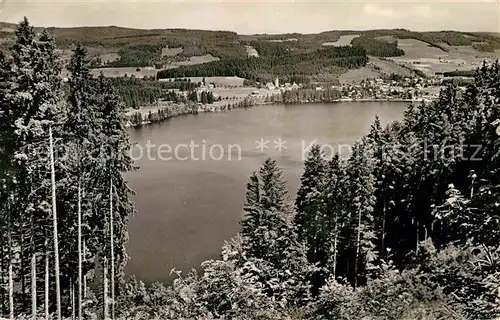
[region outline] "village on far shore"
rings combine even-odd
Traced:
[[[179,98],[178,102],[168,101],[161,99],[151,104],[142,105],[138,108],[130,108],[128,113],[130,117],[129,126],[139,126],[150,123],[159,122],[171,117],[183,114],[226,111],[231,109],[265,104],[280,103],[306,103],[364,101],[402,101],[413,102],[430,101],[438,97],[440,91],[447,80],[443,77],[435,76],[426,78],[420,77],[395,77],[391,79],[376,78],[363,80],[358,83],[345,83],[328,86],[322,85],[305,85],[301,83],[282,83],[278,77],[272,82],[268,82],[264,84],[258,83],[247,85],[245,79],[237,77],[194,77],[183,79],[161,79],[160,82],[179,81],[187,81],[197,83],[198,87],[194,91],[196,95],[196,102],[190,99],[190,92],[177,89],[171,89]],[[202,94],[209,94],[213,96],[213,101],[202,102]],[[303,98],[296,100],[285,97],[294,92]],[[332,92],[336,93],[335,98],[327,98]]]

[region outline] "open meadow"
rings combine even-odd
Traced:
[[[484,61],[493,61],[500,58],[500,50],[496,50],[492,52],[483,52],[476,49],[472,45],[456,46],[452,46],[444,44],[441,45],[446,51],[422,41],[411,39],[402,39],[398,41],[398,47],[405,51],[405,55],[401,57],[391,57],[389,59],[399,64],[402,64],[410,68],[420,70],[429,75],[440,73],[453,71],[472,70],[476,68]]]

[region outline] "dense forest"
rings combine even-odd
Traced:
[[[260,41],[252,41],[248,43],[259,53],[259,56],[269,57],[278,56],[283,56],[289,54],[293,47],[291,49],[287,42],[280,42]]]
[[[128,218],[135,211],[130,198],[132,192],[121,174],[135,169],[128,152],[130,143],[125,125],[126,119],[125,108],[108,80],[102,76],[93,79],[89,72],[89,61],[83,48],[79,45],[75,46],[71,60],[67,66],[70,73],[67,83],[63,82],[60,64],[52,37],[44,31],[37,35],[26,19],[16,29],[16,41],[8,55],[0,55],[0,129],[1,133],[0,176],[1,189],[0,198],[0,314],[11,319],[22,318],[21,314],[29,315],[32,320],[42,316],[47,320],[51,314],[58,319],[76,314],[85,318],[97,308],[103,308],[103,318],[115,317],[117,310],[115,302],[121,291],[124,281],[123,269],[128,259],[125,250]]]
[[[129,117],[130,124],[134,127],[138,128],[146,124],[156,123],[160,123],[170,118],[176,117],[180,115],[193,114],[197,114],[201,112],[221,112],[239,108],[250,108],[255,103],[250,99],[246,99],[236,102],[219,104],[215,106],[211,105],[215,100],[209,97],[211,93],[203,92],[199,95],[193,92],[184,103],[164,106],[157,108],[156,112],[150,111],[146,114],[144,114],[139,111],[132,113]],[[199,97],[202,104],[205,99],[205,105],[201,106],[199,104],[195,103]]]
[[[348,156],[327,154],[328,149],[318,145],[309,150],[296,198],[290,195],[282,171],[274,160],[268,159],[248,180],[241,232],[223,245],[220,258],[204,261],[199,269],[185,274],[173,269],[177,277],[171,285],[157,283],[147,286],[134,278],[124,279],[123,268],[127,259],[125,249],[128,218],[134,211],[124,173],[135,169],[128,153],[130,142],[125,126],[125,108],[110,82],[103,77],[92,78],[89,73],[89,60],[82,46],[76,44],[68,69],[71,73],[64,88],[53,39],[45,31],[37,35],[26,19],[17,27],[15,44],[7,55],[0,55],[0,180],[2,184],[0,207],[0,315],[13,319],[274,319],[497,319],[500,315],[500,170],[498,154],[500,150],[500,63],[482,66],[475,74],[474,82],[463,91],[452,85],[447,86],[436,101],[409,106],[402,120],[383,126],[376,117],[368,134],[356,142]]]
[[[152,66],[156,62],[160,61],[161,52],[163,47],[165,47],[160,44],[151,45],[145,44],[139,44],[135,45],[129,45],[119,49],[117,53],[120,57],[116,60],[106,64],[107,67],[141,67]]]
[[[459,70],[455,71],[443,72],[443,76],[446,77],[474,77],[474,76],[476,72],[475,70],[466,70],[458,71]]]
[[[358,46],[350,47],[341,47],[322,49],[305,53],[281,52],[280,46],[276,46],[275,50],[269,49],[269,56],[265,56],[247,59],[229,59],[212,62],[199,65],[188,66],[184,66],[174,69],[162,70],[156,75],[160,79],[164,78],[210,76],[236,76],[258,81],[267,81],[274,80],[275,76],[289,75],[312,76],[329,69],[333,73],[338,73],[342,70],[359,68],[366,65],[368,58],[364,49]]]
[[[366,50],[369,55],[380,57],[389,57],[402,56],[406,53],[402,49],[398,48],[397,41],[391,43],[386,41],[380,40],[375,39],[368,36],[359,36],[361,37],[354,38],[351,43],[353,45],[358,45],[362,47]]]
[[[282,102],[286,104],[291,103],[322,102],[331,102],[336,101],[343,97],[342,92],[336,89],[328,89],[319,91],[314,89],[301,89],[299,90],[289,90],[285,91],[281,94],[282,98]]]
[[[173,81],[160,82],[155,80],[143,79],[138,79],[134,77],[127,77],[125,78],[109,78],[110,83],[114,88],[116,92],[120,97],[122,102],[129,108],[138,108],[141,106],[154,104],[160,100],[167,101],[179,102],[184,100],[182,95],[179,94],[178,91],[187,91],[191,92],[200,86],[200,84],[192,82],[188,79],[176,79]]]
[[[405,52],[397,47],[397,41],[391,42],[376,39],[369,36],[359,36],[361,37],[354,38],[351,43],[354,46],[359,46],[365,49],[368,55],[383,57],[403,56]],[[256,49],[260,56],[270,57],[277,56],[285,56],[293,52],[303,53],[316,50],[316,48],[308,50],[302,49],[297,41],[274,42],[266,41],[254,41],[249,42],[249,45]]]
[[[164,47],[168,45],[170,48],[181,47],[184,49],[183,55],[187,57],[195,55],[211,54],[220,58],[225,58],[246,57],[245,49],[238,42],[238,36],[235,32],[223,31],[193,30],[183,29],[148,30],[124,28],[111,26],[109,27],[88,27],[66,28],[49,28],[48,32],[56,37],[56,44],[61,47],[68,48],[76,41],[82,43],[82,45],[90,47],[100,47],[114,50],[123,50],[129,46],[139,46],[135,49],[143,49],[147,52],[150,52],[152,48],[159,45]],[[159,59],[161,51],[156,53],[155,59]],[[135,56],[128,56],[123,59],[133,59]],[[126,50],[121,52],[127,54]]]

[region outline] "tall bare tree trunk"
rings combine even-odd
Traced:
[[[13,245],[12,240],[11,219],[12,213],[11,215],[10,205],[8,204],[8,229],[7,233],[8,241],[8,257],[9,261],[8,268],[8,280],[9,302],[9,319],[14,320],[14,313],[13,280],[13,260],[12,247]],[[9,203],[10,199],[9,198],[8,203]]]
[[[14,311],[13,284],[13,272],[12,259],[12,255],[13,254],[9,253],[9,268],[8,272],[9,272],[8,276],[9,290],[9,318],[12,320],[14,319]],[[10,238],[10,234],[9,232],[9,236]]]
[[[81,226],[82,222],[81,207],[81,181],[79,176],[78,187],[78,319],[81,320],[82,318],[82,233]]]
[[[416,249],[415,254],[418,255],[419,249],[419,221],[417,221],[416,234]]]
[[[115,318],[115,282],[114,280],[115,272],[114,263],[115,265],[114,248],[114,223],[113,200],[113,186],[112,179],[110,179],[110,236],[111,258],[111,272],[110,276],[111,294],[111,318],[114,320]]]
[[[45,251],[46,249],[45,256],[45,285],[44,298],[45,318],[47,320],[49,319],[49,287],[50,283],[49,271],[50,273],[49,266],[49,261],[50,257],[49,253],[48,236],[47,236],[45,240]]]
[[[31,262],[31,285],[32,305],[32,315],[33,319],[36,319],[37,315],[37,285],[36,264],[36,252],[33,252]]]
[[[354,288],[355,290],[358,286],[358,263],[360,252],[360,248],[361,228],[361,210],[359,210],[358,213],[358,223],[357,234],[356,249],[356,253],[354,265]]]
[[[380,255],[381,253],[381,258],[384,258],[385,256],[386,251],[385,248],[385,238],[386,220],[386,209],[385,196],[384,194],[383,205],[383,215],[382,220],[383,218],[382,225],[381,244],[381,250]]]
[[[57,214],[56,203],[56,187],[55,176],[54,153],[52,132],[52,128],[53,127],[49,126],[49,133],[50,155],[51,176],[52,192],[52,201],[53,223],[53,242],[54,248],[55,266],[54,264],[55,272],[56,292],[57,314],[57,319],[61,320],[61,296],[60,287],[59,262],[58,239]]]
[[[4,259],[5,247],[4,235],[1,235],[0,238],[0,286],[3,290],[6,286],[6,282],[5,281],[6,279]],[[1,300],[2,305],[0,311],[1,309],[2,314],[6,314],[6,302],[3,296]]]
[[[109,314],[108,295],[108,288],[107,269],[107,259],[106,255],[104,255],[103,260],[103,287],[104,285],[103,294],[103,302],[104,300],[103,306],[104,310],[103,312],[103,316],[104,320],[109,320]]]
[[[75,320],[76,311],[75,298],[75,287],[74,280],[71,280],[70,285],[71,306],[72,311],[71,316],[72,314],[71,319],[74,320]]]
[[[335,213],[335,218],[334,237],[333,260],[333,275],[334,279],[336,277],[337,259],[337,253],[338,235],[338,222],[337,213]]]
[[[24,307],[25,305],[25,295],[26,291],[25,274],[25,270],[27,270],[27,268],[24,257],[25,249],[25,244],[24,231],[25,233],[23,226],[24,222],[22,217],[20,217],[19,229],[20,235],[20,252],[19,256],[20,260],[20,264],[21,286],[21,295],[18,299],[18,303],[20,299],[20,301],[22,306]]]
[[[85,275],[83,275],[83,298],[86,299],[87,295],[87,276]],[[86,244],[83,240],[83,259],[86,259]]]
[[[30,240],[31,262],[31,285],[32,307],[32,315],[33,319],[36,319],[37,313],[37,281],[36,258],[36,249],[34,240],[35,236],[35,227],[34,214],[32,211],[30,219],[31,229]],[[33,189],[33,182],[31,188]]]

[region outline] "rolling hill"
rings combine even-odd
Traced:
[[[235,32],[179,29],[136,29],[113,26],[101,27],[49,28],[48,32],[54,35],[58,47],[63,58],[67,58],[73,43],[78,41],[87,47],[96,68],[142,68],[149,67],[149,74],[155,74],[154,70],[182,68],[184,74],[197,72],[189,70],[200,70],[199,64],[220,65],[248,59],[249,48],[259,56],[251,58],[267,66],[260,68],[259,63],[252,63],[254,78],[269,78],[273,76],[272,69],[268,65],[270,60],[282,60],[293,61],[301,57],[314,57],[318,51],[325,50],[330,46],[349,45],[362,47],[373,63],[367,63],[371,71],[382,75],[392,71],[397,73],[401,70],[415,69],[420,73],[431,75],[439,73],[474,69],[482,60],[493,60],[500,57],[500,38],[497,34],[450,31],[416,32],[404,29],[358,31],[354,30],[328,31],[315,34],[274,34],[240,35]],[[7,48],[13,42],[15,25],[7,23],[0,23],[0,48]],[[311,61],[309,66],[303,62],[300,71],[304,75],[315,78],[321,78],[324,72]],[[350,67],[339,67],[337,63],[335,68],[326,68],[325,72],[337,76],[349,71]],[[383,68],[377,68],[378,58],[384,58]],[[265,73],[260,74],[258,69],[265,69]],[[210,69],[214,74],[212,67],[205,67],[201,69]],[[110,72],[110,74],[122,74],[119,72]],[[250,70],[242,70],[242,75]]]

